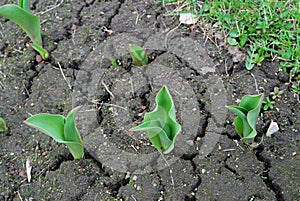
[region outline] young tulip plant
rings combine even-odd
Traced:
[[[130,53],[135,65],[137,66],[141,66],[149,64],[148,63],[148,58],[146,53],[144,49],[141,47],[133,45],[132,45],[128,48],[130,49]]]
[[[75,122],[75,118],[77,114],[81,107],[76,107],[69,112],[66,117],[61,115],[47,114],[43,113],[35,115],[27,119],[24,123],[28,125],[37,129],[47,135],[53,138],[57,142],[66,144],[74,159],[78,159],[83,158],[84,154],[84,150],[83,145],[80,134],[76,126]]]
[[[20,26],[26,33],[29,36],[33,43],[32,46],[35,50],[39,52],[43,59],[47,59],[49,56],[48,52],[42,47],[42,42],[40,26],[40,22],[38,17],[30,12],[28,0],[19,0],[18,5],[10,4],[5,5],[0,7],[0,16],[2,16],[14,22]]]
[[[181,128],[180,124],[176,122],[176,113],[173,101],[171,95],[166,86],[163,86],[158,93],[155,100],[157,104],[154,111],[146,113],[144,117],[144,123],[140,124],[140,125],[130,129],[132,131],[147,131],[149,137],[151,142],[154,146],[157,149],[165,154],[170,153],[174,148],[174,143],[177,136],[180,132]]]
[[[3,118],[0,117],[0,134],[2,132],[6,132],[8,129],[6,125],[6,123]]]
[[[248,144],[253,142],[257,134],[256,128],[256,124],[259,113],[261,109],[262,103],[264,97],[263,93],[258,95],[247,95],[243,97],[241,101],[239,106],[226,106],[227,110],[228,109],[237,115],[237,116],[234,120],[234,124],[237,132],[238,134],[244,142]]]

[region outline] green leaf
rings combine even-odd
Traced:
[[[75,119],[77,114],[81,107],[80,106],[75,108],[74,108],[70,111],[65,119],[64,130],[64,139],[67,141],[82,143],[82,141],[78,131],[75,124]]]
[[[234,123],[237,131],[241,138],[243,138],[251,133],[252,130],[248,122],[247,123],[247,118],[245,114],[240,110],[234,106],[226,106],[227,108],[239,117],[239,119],[235,119]]]
[[[241,139],[246,143],[249,144],[253,143],[255,136],[256,138],[257,132],[254,128],[249,135]]]
[[[247,55],[246,64],[246,69],[248,70],[252,70],[255,65],[256,64],[253,64],[250,57],[248,56]]]
[[[80,108],[81,107],[76,107],[68,113],[66,118],[61,115],[47,114],[38,114],[33,116],[29,118],[24,122],[28,125],[37,129],[47,135],[53,138],[57,142],[66,144],[69,150],[75,159],[79,159],[83,157],[84,153],[84,149],[80,135],[76,127],[75,122],[75,118]]]
[[[84,153],[84,149],[83,147],[81,138],[77,128],[76,129],[75,120],[76,116],[81,107],[76,107],[69,112],[65,120],[64,129],[64,138],[66,142],[65,143],[68,147],[71,153],[75,159],[79,159],[83,157]]]
[[[234,106],[227,106],[228,110],[229,108],[233,108],[236,109],[240,111],[245,115],[247,115],[248,111],[247,109],[241,106],[236,106],[232,105]]]
[[[263,94],[259,94],[261,95],[247,96],[245,96],[242,100],[240,104],[241,105],[245,108],[247,108],[248,109],[247,120],[252,129],[255,130],[257,118],[258,118],[262,103],[264,97]]]
[[[145,122],[135,127],[130,129],[130,130],[135,132],[138,131],[152,131],[152,133],[148,135],[150,136],[149,137],[151,138],[157,135],[157,133],[161,132],[164,129],[160,127],[162,126],[161,125],[159,121],[157,120],[148,120],[150,121],[145,121]]]
[[[28,0],[19,0],[18,3],[19,7],[23,9],[28,12],[30,12],[29,4]]]
[[[0,117],[0,132],[6,132],[8,129],[4,120],[4,119]]]
[[[34,49],[38,52],[39,52],[43,59],[45,59],[49,58],[49,53],[45,49],[38,45],[33,43],[32,45],[33,49]]]
[[[233,37],[234,38],[239,37],[239,33],[237,29],[234,29],[229,32],[229,36]]]
[[[243,121],[240,117],[236,117],[234,120],[234,124],[237,132],[242,139],[243,137]]]
[[[242,107],[248,111],[252,110],[256,108],[257,108],[258,105],[262,98],[262,94],[258,95],[247,95],[243,97],[240,103],[240,107]]]
[[[64,126],[65,118],[61,115],[47,114],[43,113],[41,114],[33,115],[33,116],[27,119],[24,123],[25,123],[30,126],[35,128],[47,135],[51,137],[56,141],[62,143],[66,142],[65,141],[64,136]]]
[[[247,143],[251,143],[254,139],[257,134],[256,127],[256,122],[259,115],[259,114],[263,100],[263,94],[258,94],[260,95],[247,95],[243,97],[241,101],[239,106],[226,106],[227,108],[238,116],[234,120],[234,124],[237,131],[240,137]]]
[[[14,22],[20,26],[24,30],[34,43],[40,46],[42,46],[42,42],[40,30],[40,23],[38,17],[30,13],[18,6],[14,5],[5,5],[1,7],[0,8],[0,16],[2,16]]]
[[[238,43],[236,39],[234,38],[229,37],[227,40],[228,44],[234,46],[238,45]]]
[[[242,47],[245,45],[248,40],[248,36],[246,35],[242,35],[240,38],[239,46]]]
[[[47,52],[47,51],[42,48],[42,41],[40,29],[40,22],[37,16],[34,15],[30,13],[29,8],[28,2],[29,1],[25,0],[23,1],[19,1],[19,6],[10,4],[6,5],[0,7],[0,16],[2,16],[14,22],[20,26],[26,33],[29,36],[33,43],[33,48],[39,52],[43,58],[43,59],[47,59],[49,56]],[[39,51],[44,50],[41,52]]]
[[[148,63],[148,58],[144,49],[138,46],[132,45],[130,47],[130,53],[134,62],[134,63],[136,66],[140,66],[147,65]]]
[[[157,150],[162,150],[164,154],[166,154],[172,151],[174,147],[174,143],[177,136],[181,130],[181,126],[176,121],[176,113],[173,101],[171,95],[165,85],[158,93],[155,100],[157,104],[155,109],[151,112],[145,114],[144,119],[144,123],[129,130],[134,131],[147,131],[151,142]]]

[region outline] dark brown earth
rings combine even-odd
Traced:
[[[189,26],[181,25],[176,29],[179,23],[177,17],[165,17],[166,8],[151,1],[116,0],[108,1],[37,1],[31,1],[31,10],[40,16],[44,45],[51,54],[50,60],[38,63],[36,59],[37,54],[30,46],[30,39],[12,22],[0,18],[0,116],[6,121],[9,131],[5,133],[0,133],[0,200],[150,200],[251,201],[293,201],[300,200],[300,160],[299,156],[300,122],[299,101],[292,91],[287,75],[277,69],[279,64],[274,61],[267,61],[250,71],[245,70],[243,62],[234,63],[231,56],[226,49],[219,48],[204,39],[199,27],[190,32]],[[182,125],[182,132],[177,139],[174,151],[169,155],[164,156],[169,163],[169,167],[161,156],[140,133],[129,135],[128,129],[142,121],[142,114],[153,109],[155,105],[155,95],[162,85],[167,85],[172,93],[176,108],[178,120]],[[79,105],[85,105],[77,120],[78,127],[83,136],[85,147],[85,159],[74,160],[64,145],[57,143],[45,135],[24,125],[23,121],[32,114],[42,113],[65,114],[73,107]],[[246,95],[262,92],[268,95],[276,86],[285,92],[280,99],[276,99],[274,109],[261,112],[257,127],[259,135],[255,142],[262,142],[257,148],[251,149],[240,142],[232,124],[234,115],[225,110],[225,105],[236,104],[236,100]],[[130,44],[144,46],[152,63],[143,67],[135,67],[132,63],[128,48]],[[264,136],[272,119],[279,124],[280,130],[271,137]],[[31,160],[32,170],[32,182],[27,182],[25,162]],[[120,59],[123,63],[117,67],[111,65],[111,59]],[[60,65],[72,89],[70,89],[60,70]],[[112,36],[103,30],[103,26],[113,31]],[[2,6],[10,1],[3,1]]]

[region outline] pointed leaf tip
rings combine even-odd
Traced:
[[[256,124],[259,113],[260,112],[263,99],[263,94],[258,94],[260,95],[247,95],[243,97],[241,101],[239,106],[227,106],[225,107],[234,113],[239,116],[234,119],[234,124],[237,131],[240,137],[247,143],[252,143],[254,139],[257,134],[256,128]]]
[[[65,120],[64,129],[64,133],[65,141],[69,142],[67,143],[66,143],[70,151],[75,159],[78,159],[83,157],[84,151],[82,140],[79,132],[76,126],[75,120],[77,115],[77,114],[81,108],[80,106],[73,108],[68,114]]]
[[[47,135],[53,138],[57,142],[66,144],[69,150],[75,159],[81,159],[84,155],[84,149],[80,134],[76,128],[75,119],[77,114],[81,107],[76,107],[68,113],[66,118],[61,115],[45,114],[45,113],[34,115],[23,122],[28,125],[37,129]]]
[[[159,91],[155,98],[156,102],[156,106],[154,110],[145,114],[144,119],[144,123],[130,130],[135,131],[147,130],[149,138],[152,143],[158,150],[162,150],[165,154],[170,152],[173,150],[176,137],[180,132],[181,128],[180,124],[176,122],[176,113],[173,101],[170,93],[167,87],[163,86]]]
[[[25,121],[24,123],[32,127],[37,129],[47,135],[53,138],[55,141],[60,142],[60,143],[65,141],[64,136],[64,123],[65,119],[64,117],[60,115],[56,115],[50,114],[41,113],[41,114],[34,115],[26,120]]]
[[[142,47],[133,45],[132,45],[129,47],[131,56],[136,66],[140,66],[147,65],[148,63],[148,58],[145,51]]]

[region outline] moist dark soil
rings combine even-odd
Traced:
[[[196,27],[192,30],[186,25],[179,25],[178,17],[165,17],[166,7],[152,1],[117,0],[107,1],[86,0],[82,1],[31,1],[31,10],[40,18],[45,49],[49,50],[51,57],[48,61],[39,62],[35,51],[31,48],[29,38],[14,23],[0,18],[0,115],[7,123],[8,131],[0,134],[0,200],[141,200],[260,201],[300,201],[300,159],[299,154],[300,124],[299,97],[292,92],[288,76],[283,72],[278,70],[279,63],[275,61],[265,61],[250,71],[246,71],[244,61],[234,62],[226,47],[218,47],[205,37],[200,28]],[[177,113],[177,120],[182,126],[182,130],[175,142],[175,148],[170,154],[162,156],[151,144],[145,133],[130,133],[129,129],[143,122],[143,115],[155,108],[155,97],[158,91],[163,85],[167,86],[172,94]],[[32,114],[47,113],[66,115],[71,108],[79,105],[83,105],[76,122],[84,142],[85,150],[85,159],[74,160],[65,146],[54,141],[49,137],[24,125],[23,121]],[[236,104],[245,95],[263,93],[267,95],[274,90],[274,86],[284,91],[281,98],[275,99],[274,109],[261,110],[257,125],[256,147],[250,147],[241,142],[233,125],[234,115],[225,109],[225,105]],[[151,63],[141,67],[135,66],[129,54],[129,45],[138,45],[144,47]],[[280,129],[270,137],[265,135],[271,121],[277,122]],[[31,162],[31,181],[26,180],[26,160]],[[118,60],[118,65],[112,65],[112,60]],[[2,5],[11,1],[3,1]]]

